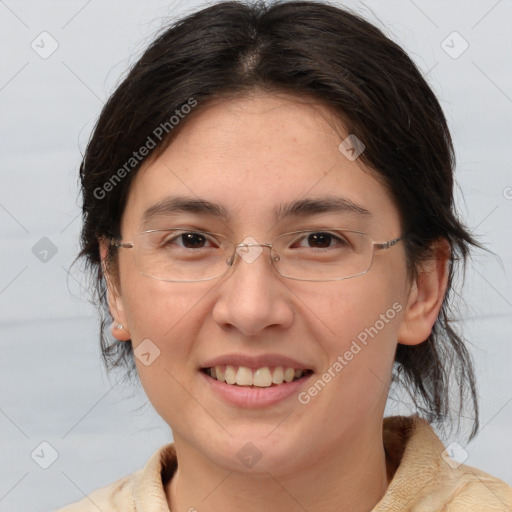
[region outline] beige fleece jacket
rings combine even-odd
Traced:
[[[460,465],[442,455],[446,449],[429,424],[417,416],[404,417],[396,416],[383,419],[383,440],[387,458],[388,470],[393,476],[385,494],[371,512],[512,512],[512,488],[502,481],[470,466]],[[176,452],[172,443],[159,449],[150,459],[144,468],[94,492],[77,503],[61,508],[57,512],[145,512],[169,512],[164,488],[177,468]]]

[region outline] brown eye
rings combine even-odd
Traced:
[[[296,242],[299,247],[311,248],[316,249],[325,249],[337,246],[342,247],[348,245],[348,241],[341,237],[328,232],[311,232]]]
[[[196,247],[202,248],[207,240],[204,236],[198,233],[185,233],[177,237],[182,239],[184,247],[191,248],[198,248]]]
[[[190,232],[183,231],[179,232],[174,232],[163,238],[159,244],[160,247],[164,247],[170,249],[174,248],[197,249],[212,247],[218,247],[214,240],[200,232]]]
[[[312,233],[307,238],[308,243],[313,247],[325,248],[330,246],[334,238],[332,234],[326,233]]]

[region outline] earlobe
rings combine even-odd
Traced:
[[[446,239],[441,239],[434,244],[432,257],[422,265],[414,282],[411,287],[408,297],[407,303],[398,334],[398,343],[406,345],[416,345],[422,343],[429,337],[442,305],[448,284],[451,249],[449,243]]]
[[[131,339],[124,312],[124,308],[122,298],[118,289],[118,285],[108,266],[109,244],[108,239],[102,239],[99,241],[100,255],[103,275],[105,279],[107,287],[107,299],[110,313],[113,319],[111,326],[111,332],[114,338],[120,341],[127,341]]]
[[[119,323],[115,320],[114,320],[111,326],[111,332],[113,336],[113,337],[119,341],[128,341],[131,339],[131,335],[127,329],[124,325]]]

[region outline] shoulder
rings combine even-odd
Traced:
[[[454,463],[453,467],[439,468],[437,475],[428,482],[418,496],[417,501],[418,505],[427,506],[441,506],[448,512],[467,512],[484,510],[488,512],[495,511],[508,512],[512,511],[512,488],[499,479],[473,467],[462,464],[458,466]],[[429,507],[424,510],[434,510]]]
[[[485,511],[499,511],[508,512],[512,511],[512,488],[501,480],[495,477],[473,467],[464,465],[460,465],[457,469],[453,471],[452,480],[452,492],[447,502],[448,510],[452,510],[456,511],[461,510],[467,511],[476,510],[475,507],[480,506],[485,504]]]
[[[59,509],[55,512],[99,512],[135,512],[139,510],[147,510],[151,509],[166,510],[167,498],[166,500],[165,486],[172,476],[177,466],[176,452],[172,443],[163,446],[154,453],[148,461],[145,467],[106,486],[96,490],[81,500]]]
[[[131,512],[136,510],[133,497],[133,486],[142,472],[142,469],[127,476],[121,478],[111,484],[96,490],[81,500],[59,509],[55,512],[96,512],[100,510],[103,512],[120,511]]]
[[[381,512],[396,509],[397,504],[403,505],[404,510],[462,512],[481,511],[485,505],[485,511],[512,511],[512,488],[501,480],[471,466],[460,464],[453,460],[441,441],[427,422],[417,416],[386,418],[384,422],[384,442],[387,458],[394,463],[394,475],[383,498],[373,512]]]

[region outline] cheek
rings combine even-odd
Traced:
[[[189,333],[182,328],[182,324],[193,312],[195,305],[202,296],[196,285],[200,283],[176,283],[161,281],[142,275],[136,268],[131,254],[126,251],[119,260],[121,280],[122,302],[133,343],[135,349],[144,339],[149,338],[163,351],[173,351],[175,342],[179,339],[178,333]],[[190,324],[186,327],[190,330]]]
[[[135,358],[140,378],[143,383],[150,382],[155,379],[155,369],[166,369],[174,374],[177,370],[171,366],[175,361],[181,360],[181,364],[187,360],[186,356],[191,347],[187,340],[194,336],[193,329],[194,323],[189,323],[185,329],[183,325],[193,313],[194,307],[193,294],[181,284],[158,281],[136,273],[131,273],[122,286],[123,304],[126,320],[129,327]],[[155,361],[146,367],[148,356],[140,357],[149,352],[152,357],[148,358]],[[165,362],[166,368],[161,365]]]
[[[206,292],[200,293],[193,285],[161,282],[142,276],[143,282],[136,279],[124,291],[126,314],[132,338],[135,360],[140,381],[155,410],[170,424],[179,425],[181,421],[177,412],[190,410],[189,378],[197,371],[192,354],[197,333],[201,326],[200,318],[201,306],[200,300]]]
[[[390,381],[396,347],[398,331],[404,308],[403,289],[398,285],[400,272],[397,268],[398,273],[387,272],[384,278],[377,272],[324,287],[322,292],[310,297],[308,304],[313,312],[309,314],[311,320],[318,328],[318,339],[322,341],[326,356],[321,378],[329,381],[331,398],[325,402],[330,407],[334,401],[340,405],[332,409],[331,413],[336,415],[349,404],[356,417],[365,414],[374,407],[382,405],[385,401]]]
[[[371,332],[374,337],[381,334],[387,337],[397,332],[399,323],[400,313],[404,308],[404,287],[400,286],[401,281],[399,275],[388,271],[384,277],[376,272],[367,274],[350,280],[330,283],[325,283],[313,293],[309,294],[307,305],[317,318],[316,322],[321,330],[325,333],[325,339],[335,346],[339,345],[341,339],[343,342],[341,348],[352,341],[358,339],[364,343],[365,339],[369,337]]]

